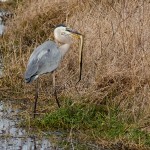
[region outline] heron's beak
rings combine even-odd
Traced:
[[[75,30],[68,28],[67,27],[66,31],[70,32],[72,36],[78,39],[81,39],[79,38],[83,35],[81,34]]]

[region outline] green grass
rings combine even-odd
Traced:
[[[73,135],[80,136],[81,131],[88,138],[95,141],[100,138],[103,139],[110,141],[121,140],[119,139],[124,140],[128,142],[132,142],[139,145],[143,145],[150,146],[150,135],[144,131],[141,131],[136,123],[130,118],[129,120],[127,116],[123,116],[123,112],[118,108],[114,106],[113,108],[111,106],[107,105],[102,105],[96,106],[98,105],[80,104],[72,104],[71,100],[67,101],[66,101],[65,105],[59,109],[55,111],[45,115],[41,118],[38,118],[32,121],[31,125],[35,127],[35,126],[43,130],[47,130],[51,129],[57,130],[66,131],[70,132],[71,129],[73,133]]]

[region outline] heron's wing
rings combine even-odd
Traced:
[[[38,67],[38,74],[41,74],[51,72],[57,68],[59,64],[59,63],[61,60],[61,55],[60,50],[55,48],[56,49],[47,49],[47,50],[44,54],[44,51],[41,57],[41,55],[39,56]]]
[[[28,83],[28,81],[31,82],[37,76],[44,73],[51,72],[57,68],[59,63],[61,59],[61,54],[59,49],[55,43],[51,41],[46,41],[41,45],[36,48],[31,55],[29,59],[28,66],[27,64],[27,69],[25,73],[25,78]]]
[[[36,48],[34,50],[30,56],[28,63],[29,65],[31,61],[37,57],[37,55],[38,55],[43,52],[49,49],[58,49],[58,48],[55,42],[48,40],[50,41],[47,41],[40,45]]]

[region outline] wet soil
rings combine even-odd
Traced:
[[[49,140],[45,138],[44,137],[40,139],[35,136],[29,136],[29,135],[25,130],[25,129],[20,128],[19,125],[20,121],[21,121],[18,115],[19,110],[14,110],[10,102],[5,102],[0,101],[0,150],[33,150],[37,149],[44,150],[48,150],[53,149],[53,148]]]

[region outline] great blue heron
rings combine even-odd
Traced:
[[[58,47],[58,44],[54,42],[49,40],[40,45],[36,48],[34,50],[30,57],[28,62],[27,67],[25,74],[25,79],[26,83],[29,83],[38,78],[40,74],[41,75],[47,73],[51,73],[57,68],[61,61],[63,57],[69,49],[71,44],[72,44],[72,39],[73,37],[78,38],[80,38],[81,42],[80,47],[80,60],[79,58],[80,64],[80,74],[79,81],[81,78],[82,60],[82,54],[83,40],[83,36],[79,33],[69,28],[64,25],[58,25],[54,30],[54,36],[56,41],[62,43],[62,45]],[[38,80],[37,83],[35,98],[34,112],[34,116],[35,118],[36,111],[36,107],[38,96]],[[56,97],[56,101],[59,107],[60,107],[59,101],[58,101],[56,92],[55,83],[55,77],[53,74],[53,85],[55,92]]]

